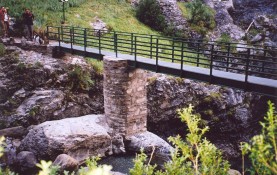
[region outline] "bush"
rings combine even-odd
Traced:
[[[262,130],[262,134],[254,136],[249,144],[247,143],[243,143],[242,150],[242,154],[244,155],[248,153],[252,164],[252,168],[249,170],[251,174],[266,175],[270,175],[277,174],[277,115],[273,103],[269,102],[268,101],[269,108],[267,114],[267,116],[265,116],[265,122],[261,122]]]
[[[214,19],[215,17],[215,11],[208,6],[204,4],[201,0],[193,0],[193,1],[186,3],[186,7],[188,10],[188,22],[190,22],[193,28],[198,32],[202,34],[206,34],[207,32],[207,30],[215,28],[216,24]]]
[[[139,155],[135,160],[135,166],[130,172],[131,175],[142,175],[146,174],[167,175],[179,175],[184,174],[185,171],[187,175],[198,175],[202,174],[211,175],[221,175],[228,174],[229,167],[230,167],[228,162],[222,159],[222,155],[220,151],[211,143],[202,136],[208,131],[208,127],[202,128],[199,127],[201,120],[199,116],[192,114],[192,106],[190,105],[189,107],[179,111],[180,119],[187,124],[189,133],[188,133],[184,142],[180,136],[174,137],[170,137],[169,139],[173,144],[175,146],[175,150],[172,154],[172,161],[166,163],[164,171],[154,171],[155,166],[149,165],[149,163],[146,165],[143,164],[146,159],[145,154]]]
[[[93,81],[91,79],[90,73],[82,68],[81,66],[77,65],[76,65],[72,68],[72,72],[71,72],[67,75],[69,76],[70,88],[74,91],[84,90],[88,90],[91,86],[92,84],[93,86]]]
[[[136,10],[136,16],[140,21],[154,29],[158,31],[162,31],[167,27],[166,22],[159,5],[157,1],[155,0],[140,0],[140,1]]]

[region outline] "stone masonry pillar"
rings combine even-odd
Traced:
[[[123,59],[114,58],[106,56],[104,59],[104,107],[108,125],[113,129],[113,134],[119,134],[125,137],[128,137],[134,134],[146,131],[147,111],[147,103],[146,90],[147,76],[146,72],[140,69],[136,69],[128,67],[128,61]]]

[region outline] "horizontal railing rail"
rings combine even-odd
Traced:
[[[260,77],[277,80],[277,47],[263,46],[250,46],[246,44],[238,43],[212,42],[207,42],[200,40],[195,40],[179,38],[162,37],[162,36],[131,33],[102,30],[97,30],[85,28],[66,26],[47,26],[47,34],[50,39],[54,39],[58,41],[60,46],[62,42],[70,44],[73,53],[73,45],[78,45],[83,47],[85,52],[88,46],[89,47],[97,48],[100,55],[103,50],[109,50],[115,52],[116,57],[119,53],[133,55],[136,62],[138,57],[139,56],[154,59],[158,68],[159,61],[166,61],[180,64],[180,68],[182,71],[184,64],[189,65],[206,68],[210,69],[210,76],[213,77],[213,70],[219,70],[227,72],[231,72],[245,75],[245,83],[247,83],[249,75],[250,76]]]

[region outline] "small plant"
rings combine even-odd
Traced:
[[[205,34],[206,34],[209,29],[211,29],[215,28],[216,24],[214,18],[215,20],[215,11],[208,6],[204,4],[201,0],[195,0],[190,2],[189,2],[185,5],[187,9],[188,13],[188,20],[190,23],[192,28],[204,35]]]
[[[16,68],[18,72],[22,72],[26,70],[27,68],[26,64],[22,62],[20,62],[17,66],[17,68]]]
[[[187,175],[227,175],[230,166],[229,163],[222,158],[222,153],[211,143],[205,138],[202,137],[209,129],[207,126],[203,128],[199,127],[201,119],[198,115],[192,114],[193,107],[190,105],[189,107],[179,111],[180,119],[187,124],[189,133],[188,133],[184,142],[180,136],[174,137],[170,137],[168,141],[171,141],[175,147],[175,149],[172,153],[172,161],[165,163],[165,167],[163,171],[154,171],[155,166],[148,165],[144,165],[146,158],[144,154],[136,157],[134,169],[130,171],[131,175],[142,175],[146,174],[165,175],[182,175],[185,171]],[[149,167],[147,171],[145,172],[146,167]]]
[[[166,27],[167,26],[166,22],[159,5],[157,1],[155,0],[140,0],[138,6],[136,10],[136,16],[140,21],[154,29],[158,31],[163,31]]]
[[[4,44],[2,43],[0,43],[0,56],[4,56],[6,51],[5,48]]]
[[[81,66],[77,65],[74,65],[71,72],[68,74],[69,78],[69,80],[70,86],[73,91],[83,90],[87,90],[93,85],[93,81],[91,79],[90,73],[86,70],[84,70]]]
[[[37,115],[40,111],[40,107],[38,106],[34,106],[34,107],[30,109],[29,114],[32,118],[33,117]]]
[[[269,108],[266,116],[265,117],[265,122],[261,122],[262,129],[262,133],[259,135],[257,135],[252,138],[250,143],[243,143],[242,146],[242,152],[243,158],[244,160],[244,155],[248,154],[252,164],[252,168],[249,170],[251,174],[266,175],[270,175],[277,174],[277,115],[275,109],[274,104],[270,102],[268,102]]]

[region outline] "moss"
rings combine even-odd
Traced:
[[[178,84],[182,84],[184,81],[184,79],[179,77],[175,77],[177,78],[175,79]]]
[[[212,117],[214,114],[213,110],[209,109],[207,110],[206,110],[202,113],[208,117]]]
[[[22,72],[26,70],[27,68],[26,64],[22,62],[20,62],[17,66],[16,70],[19,72]]]
[[[34,107],[30,109],[29,114],[32,118],[33,117],[37,115],[40,111],[40,107],[38,106],[34,106]]]

